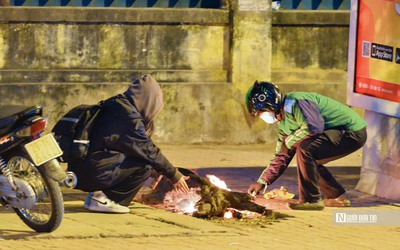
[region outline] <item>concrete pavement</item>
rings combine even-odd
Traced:
[[[131,203],[131,213],[122,215],[111,214],[91,213],[83,208],[83,202],[87,193],[63,188],[65,204],[65,214],[61,226],[54,232],[46,234],[34,232],[24,225],[14,213],[4,208],[0,208],[0,249],[168,249],[327,249],[397,249],[400,244],[400,224],[395,226],[337,226],[332,221],[332,215],[336,208],[326,208],[322,211],[294,211],[287,208],[284,200],[268,200],[258,197],[256,202],[275,210],[275,219],[231,220],[216,219],[210,220],[199,219],[184,215],[180,215],[135,202]],[[273,152],[274,145],[249,145],[235,146],[211,145],[185,146],[159,145],[163,152],[175,166],[193,169],[200,175],[213,174],[224,180],[232,190],[245,191],[248,185],[256,179]],[[330,170],[348,190],[353,189],[357,183],[361,158],[361,151],[329,165]],[[345,210],[396,210],[400,208],[380,199],[356,192],[350,191],[354,206]],[[297,193],[296,169],[293,164],[270,189],[285,185],[290,192]],[[141,190],[140,194],[148,192],[150,187],[146,186]]]

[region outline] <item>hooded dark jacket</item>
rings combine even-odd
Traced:
[[[95,122],[89,138],[90,140],[89,154],[87,158],[73,166],[69,166],[74,173],[78,176],[78,183],[77,188],[87,192],[110,188],[122,181],[119,177],[130,168],[151,168],[159,173],[164,175],[174,183],[178,181],[182,176],[176,169],[163,155],[160,150],[153,142],[150,137],[152,133],[153,125],[153,120],[163,107],[162,93],[159,85],[150,75],[146,75],[134,81],[124,93],[118,95],[105,100],[102,104],[102,109]],[[144,171],[138,171],[140,174]]]

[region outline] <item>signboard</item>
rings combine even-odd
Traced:
[[[348,68],[348,97],[347,101],[349,105],[400,118],[400,20],[400,0],[353,0],[351,8],[350,25],[349,53]]]

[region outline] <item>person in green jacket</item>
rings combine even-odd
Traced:
[[[251,116],[258,117],[270,124],[278,122],[279,134],[275,154],[269,165],[262,173],[256,183],[251,184],[248,190],[249,195],[259,194],[261,190],[266,190],[267,186],[272,184],[284,172],[295,155],[297,159],[299,194],[299,201],[295,203],[288,203],[289,207],[296,210],[321,210],[326,206],[350,206],[350,202],[346,197],[344,188],[323,165],[329,162],[345,156],[359,149],[364,145],[367,138],[366,127],[368,123],[349,107],[328,97],[312,92],[290,92],[283,95],[277,86],[269,82],[257,82],[248,90],[245,101],[247,110]]]

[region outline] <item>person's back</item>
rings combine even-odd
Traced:
[[[125,145],[124,138],[127,135],[135,135],[135,140],[139,140],[146,137],[146,135],[142,134],[145,130],[139,128],[142,118],[134,105],[129,102],[123,95],[117,95],[117,96],[110,98],[103,102],[102,109],[97,118],[90,135],[91,146],[89,150],[92,153],[104,150],[122,152],[120,153],[129,154],[126,148],[131,145]],[[131,127],[132,121],[136,120],[139,127]]]
[[[161,174],[170,179],[175,188],[187,192],[188,187],[181,173],[164,157],[159,149],[151,139],[153,127],[153,120],[163,107],[162,94],[160,86],[151,76],[145,75],[132,83],[125,92],[105,100],[102,104],[102,109],[97,118],[89,137],[91,142],[87,158],[77,164],[68,167],[79,176],[76,188],[85,191],[90,192],[84,206],[90,210],[106,212],[130,212],[123,207],[128,206],[143,184],[149,177]],[[107,200],[113,203],[113,207],[103,207],[101,201]]]
[[[284,108],[287,112],[292,109],[294,105],[298,105],[304,115],[306,114],[310,114],[316,111],[312,109],[318,109],[321,116],[322,116],[324,124],[324,130],[333,129],[342,129],[354,131],[358,130],[366,126],[366,121],[359,116],[356,112],[349,107],[343,104],[338,101],[328,97],[319,94],[314,92],[290,92],[285,95],[284,104]],[[312,117],[306,117],[306,118],[312,119]]]

